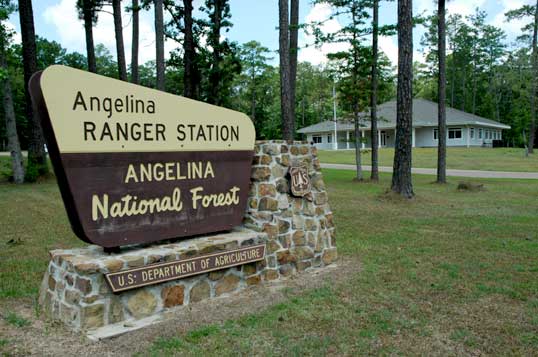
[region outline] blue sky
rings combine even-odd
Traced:
[[[240,43],[256,40],[272,50],[278,49],[278,0],[230,0],[233,27],[225,36]],[[85,53],[84,33],[82,23],[77,17],[74,7],[76,0],[33,0],[36,34],[61,43],[68,50]],[[503,13],[509,10],[531,2],[533,0],[454,0],[447,3],[448,11],[452,13],[470,14],[477,7],[488,12],[488,22],[505,30],[509,40],[514,40],[522,24],[517,22],[505,23]],[[140,57],[142,62],[154,58],[153,11],[149,11],[141,13],[141,36]],[[95,42],[105,44],[115,55],[115,47],[112,17],[109,13],[102,13],[94,30]],[[326,6],[312,5],[310,0],[300,0],[300,19],[302,23],[325,18],[331,10]],[[324,62],[326,53],[339,49],[346,49],[341,45],[327,45],[320,49],[311,47],[300,50],[299,59],[317,64]],[[397,14],[396,2],[381,1],[380,20],[386,24],[395,22]],[[380,47],[395,64],[397,56],[397,37],[380,38]],[[432,13],[436,6],[433,0],[414,0],[414,14],[423,12]],[[131,38],[130,13],[124,13],[123,20],[126,49],[130,48]],[[419,44],[422,28],[417,28],[414,35],[415,41],[415,58],[420,60]],[[326,24],[324,31],[336,31],[340,25],[337,19]],[[300,39],[301,46],[312,43],[313,39],[301,32]],[[18,14],[14,14],[9,20],[18,33],[19,27]],[[178,45],[168,40],[166,45],[167,51],[172,49]],[[201,4],[202,0],[195,0],[195,9]],[[275,52],[273,63],[277,63],[277,57]],[[127,49],[126,54],[129,61],[130,54]],[[131,1],[124,1],[125,5]]]

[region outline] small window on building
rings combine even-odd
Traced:
[[[474,139],[475,132],[475,128],[470,128],[470,139]]]
[[[481,127],[478,132],[478,138],[481,139],[483,138],[483,130]]]
[[[323,137],[319,136],[316,135],[312,137],[312,140],[314,144],[317,144],[322,142],[322,138]]]
[[[461,139],[462,137],[462,129],[460,128],[449,128],[448,131],[448,138],[451,139]]]
[[[328,143],[332,143],[332,135],[330,134],[328,135],[327,136],[327,141]]]
[[[438,140],[438,129],[434,129],[433,132],[433,138],[434,140]]]

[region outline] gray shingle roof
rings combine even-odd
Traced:
[[[501,123],[459,110],[447,106],[446,118],[448,126],[463,125],[472,125],[497,128],[502,129],[510,129],[510,126]],[[422,127],[437,127],[437,103],[423,99],[413,99],[413,127],[417,128]],[[396,127],[396,101],[390,101],[378,106],[378,125],[379,129],[388,129]],[[298,130],[299,133],[308,133],[327,132],[334,131],[334,121],[330,120],[315,124]],[[354,125],[351,120],[339,120],[337,123],[337,130],[341,131],[354,130]],[[361,113],[361,127],[370,128],[369,113]]]

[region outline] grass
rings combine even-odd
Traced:
[[[534,154],[527,157],[524,156],[524,149],[516,148],[447,148],[447,168],[452,169],[484,170],[489,171],[510,171],[533,172],[538,171],[538,154]],[[437,168],[437,148],[413,148],[413,167],[420,168]],[[320,162],[327,163],[355,164],[355,150],[328,151],[319,151]],[[379,150],[379,165],[392,167],[393,163],[394,148],[384,148]],[[370,150],[362,155],[363,164],[367,165],[371,164],[371,157]]]
[[[516,180],[480,180],[485,186],[485,192],[458,192],[455,180],[446,185],[431,184],[432,177],[418,175],[414,177],[416,199],[407,203],[384,193],[391,176],[382,174],[380,184],[352,182],[353,172],[323,170],[337,226],[339,254],[362,265],[362,270],[338,283],[307,291],[289,290],[285,301],[249,315],[152,341],[146,355],[364,355],[368,354],[429,355],[538,355],[538,199],[538,186],[534,181]],[[49,180],[38,184],[18,186],[0,184],[0,203],[2,234],[0,254],[0,299],[25,298],[36,294],[48,257],[47,250],[83,245],[71,234],[55,182]],[[21,243],[13,245],[5,242],[20,239]]]
[[[79,247],[85,245],[71,231],[55,179],[50,179],[41,183],[18,185],[0,183],[0,225],[1,229],[0,242],[0,299],[7,298],[34,297],[38,292],[40,282],[48,263],[48,251],[57,248]]]
[[[24,318],[13,312],[8,312],[4,317],[4,319],[7,323],[20,328],[30,325],[30,321],[29,320]]]

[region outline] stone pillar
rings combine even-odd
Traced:
[[[346,132],[346,148],[349,149],[349,145],[350,137],[349,133],[351,132],[347,131]]]
[[[412,130],[412,147],[415,148],[416,146],[416,130],[414,127]]]
[[[332,263],[336,258],[335,232],[332,212],[330,208],[316,148],[309,145],[305,142],[271,141],[259,141],[256,145],[252,173],[252,183],[244,224],[247,228],[268,233],[267,254],[276,254],[276,260],[270,260],[264,274],[267,280],[271,280],[313,267],[319,267]],[[313,190],[304,197],[294,197],[291,193],[287,174],[290,166],[306,166]]]

